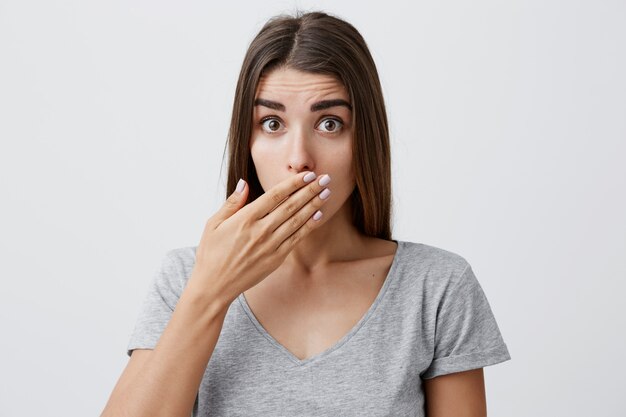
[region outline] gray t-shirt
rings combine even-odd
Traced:
[[[230,304],[220,335],[201,382],[193,416],[425,416],[425,402],[422,380],[446,374],[484,367],[511,359],[487,299],[468,262],[460,255],[426,244],[395,240],[398,247],[388,274],[375,300],[367,312],[345,336],[326,351],[301,361],[268,334],[255,317],[242,294]],[[196,246],[168,250],[155,275],[127,347],[127,355],[135,348],[154,348],[168,322],[193,268]]]

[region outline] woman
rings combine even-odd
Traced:
[[[459,255],[428,245],[391,239],[390,224],[391,188],[389,137],[384,101],[375,65],[362,37],[350,23],[321,12],[271,18],[249,46],[238,81],[229,136],[230,154],[226,204],[208,220],[199,245],[169,250],[154,280],[128,347],[129,361],[102,415],[149,416],[220,415],[349,416],[414,416],[487,415],[482,367],[511,359],[485,296],[468,262]]]

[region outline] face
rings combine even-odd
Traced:
[[[326,221],[342,207],[354,189],[355,179],[352,167],[352,114],[349,94],[341,82],[331,76],[303,72],[291,69],[276,69],[261,78],[256,92],[250,148],[251,154],[261,186],[266,191],[288,177],[300,172],[314,171],[319,178],[322,174],[328,174],[331,178],[331,182],[328,186],[332,193],[328,202],[324,204],[322,221]]]

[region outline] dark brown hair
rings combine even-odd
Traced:
[[[252,131],[253,104],[260,77],[274,69],[281,67],[307,72],[334,76],[343,83],[349,95],[352,106],[353,145],[352,154],[356,185],[351,197],[353,223],[361,233],[387,240],[391,239],[390,221],[391,213],[391,184],[390,147],[387,116],[381,87],[375,63],[362,36],[352,25],[339,18],[320,11],[303,13],[298,11],[294,16],[282,14],[270,18],[251,42],[245,56],[237,83],[228,138],[229,158],[226,198],[234,191],[239,178],[244,178],[249,184],[248,204],[264,193],[251,157],[249,145]]]

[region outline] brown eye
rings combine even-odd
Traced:
[[[335,133],[339,131],[343,125],[343,124],[340,120],[333,118],[325,118],[320,125],[325,129],[324,132],[333,133]]]
[[[265,119],[264,119],[260,122],[265,131],[270,132],[275,132],[279,129],[280,125],[280,123],[277,119],[271,118],[267,118]]]

